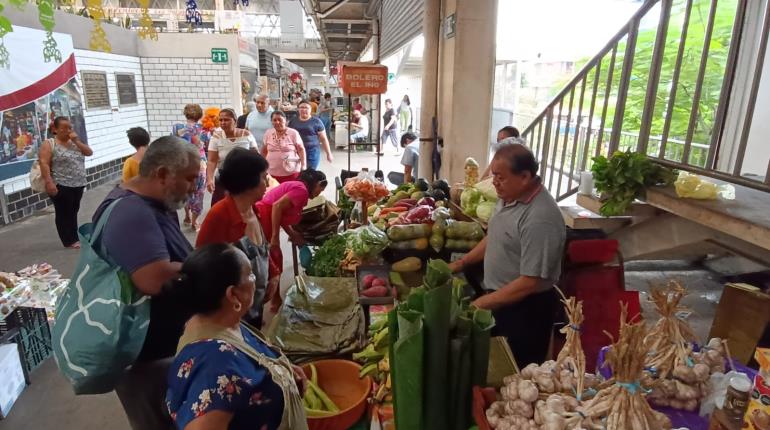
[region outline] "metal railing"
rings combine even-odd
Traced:
[[[758,181],[741,175],[770,26],[770,1],[766,7],[748,107],[738,143],[738,154],[729,171],[717,170],[716,160],[727,113],[727,104],[733,86],[749,0],[648,0],[598,54],[592,58],[523,131],[522,135],[541,162],[541,177],[549,190],[559,201],[577,192],[579,173],[590,169],[593,157],[628,150],[642,152],[662,164],[770,192],[770,174]],[[656,17],[651,12],[659,13],[657,25],[650,26],[649,20]]]

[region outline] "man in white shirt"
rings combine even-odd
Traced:
[[[246,127],[250,132],[257,142],[257,144],[261,150],[263,143],[263,138],[266,131],[272,127],[271,116],[273,109],[269,104],[270,98],[266,95],[255,96],[256,109],[249,113],[246,122]]]

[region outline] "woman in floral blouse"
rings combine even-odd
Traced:
[[[302,369],[291,364],[281,352],[266,342],[259,332],[241,324],[240,320],[251,307],[255,287],[251,264],[243,252],[231,245],[219,243],[205,246],[193,252],[183,264],[179,278],[166,287],[169,294],[188,306],[194,314],[187,324],[168,374],[167,408],[178,429],[183,430],[237,430],[308,429],[300,392],[304,391],[306,379]]]
[[[208,136],[204,131],[202,126],[199,122],[203,115],[202,108],[197,104],[187,104],[184,109],[184,114],[186,118],[186,123],[180,123],[172,125],[172,135],[182,138],[196,146],[200,154],[201,159],[199,176],[196,182],[195,192],[191,196],[185,206],[185,216],[184,223],[190,226],[193,230],[197,231],[198,227],[198,218],[201,214],[203,209],[203,202],[206,189],[206,176],[207,166],[206,149],[208,142]]]

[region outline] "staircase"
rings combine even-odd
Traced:
[[[722,210],[742,222],[753,222],[750,217],[740,215],[742,200],[751,200],[747,213],[770,212],[770,174],[744,166],[744,161],[753,156],[765,156],[747,151],[770,29],[770,1],[740,0],[646,0],[635,14],[598,54],[586,62],[577,74],[521,133],[541,162],[541,176],[545,185],[558,201],[563,202],[577,192],[580,172],[590,170],[593,157],[629,150],[644,153],[656,162],[669,167],[692,172],[732,184],[736,187],[737,201],[728,208],[712,208],[716,213]],[[658,218],[661,213],[686,216],[672,211],[683,209],[691,200],[677,207],[638,203],[626,217],[604,218],[595,214],[598,203],[595,198],[581,196],[575,205],[562,207],[567,225],[603,228],[621,237],[629,225]],[[770,215],[764,215],[749,231],[770,235]],[[719,231],[720,225],[704,226],[743,243],[750,237]],[[748,241],[752,253],[758,244]]]

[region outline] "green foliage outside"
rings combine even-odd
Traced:
[[[711,139],[727,62],[738,0],[718,0],[713,32],[709,44],[702,93],[699,103],[689,162],[694,165],[705,166],[708,149]],[[680,74],[676,89],[665,159],[682,162],[683,143],[686,139],[703,49],[710,8],[711,0],[694,0],[688,28]],[[659,18],[659,8],[654,8],[643,20],[638,36],[622,127],[623,134],[618,150],[636,149],[638,132],[641,126]],[[658,155],[673,83],[677,52],[679,48],[685,12],[685,0],[674,0],[666,40],[660,80],[655,96],[655,105],[647,153],[653,156]],[[614,120],[616,103],[626,47],[626,38],[618,44],[605,123],[603,142],[605,148]],[[600,124],[611,59],[611,51],[602,60],[596,104],[592,128],[597,129]],[[588,72],[586,90],[582,112],[583,120],[581,125],[586,126],[596,68]],[[580,85],[577,86],[572,114],[573,122],[577,116]],[[594,152],[598,136],[592,136],[589,154]],[[567,114],[568,96],[564,102],[563,115]],[[589,59],[585,59],[580,63],[585,64]]]

